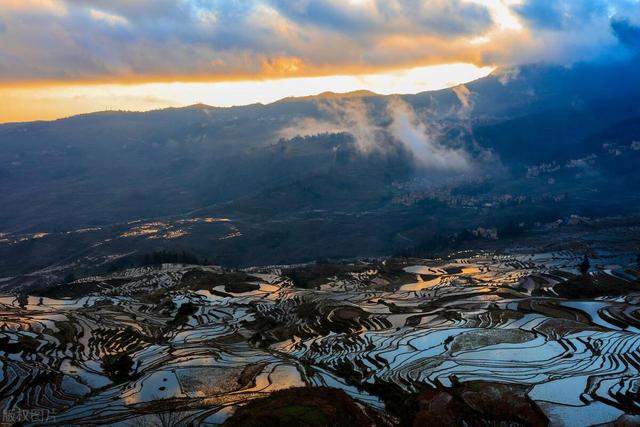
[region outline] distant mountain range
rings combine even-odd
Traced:
[[[0,277],[22,274],[45,268],[58,272],[88,264],[107,266],[115,259],[138,257],[156,250],[190,251],[202,259],[227,265],[246,265],[297,262],[323,257],[349,257],[423,253],[467,239],[504,238],[565,217],[595,217],[635,213],[640,205],[640,75],[638,58],[614,64],[580,64],[570,68],[541,65],[524,66],[516,70],[500,71],[465,86],[413,95],[383,96],[366,91],[286,99],[270,104],[223,108],[202,105],[145,112],[101,112],[52,121],[0,125]]]

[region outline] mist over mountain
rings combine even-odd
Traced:
[[[51,121],[0,125],[0,230],[2,238],[0,269],[8,275],[110,253],[141,253],[163,249],[187,250],[225,265],[248,265],[305,261],[322,257],[352,257],[424,252],[478,229],[521,230],[572,215],[591,217],[637,212],[640,178],[634,169],[640,160],[640,93],[639,58],[619,62],[578,64],[570,68],[538,64],[500,71],[464,86],[413,95],[382,96],[367,92],[286,99],[272,104],[222,108],[199,105],[146,112],[107,111]],[[224,217],[234,228],[183,230],[175,222]],[[152,232],[126,235],[133,221],[163,223]],[[74,233],[82,229],[96,229],[89,233]],[[162,226],[176,233],[162,234]]]

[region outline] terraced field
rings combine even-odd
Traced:
[[[49,425],[242,425],[243,408],[293,387],[318,387],[338,389],[362,411],[352,425],[423,425],[442,423],[456,425],[594,425],[608,423],[640,424],[640,284],[636,256],[625,244],[592,250],[590,270],[582,275],[576,268],[583,258],[579,250],[457,253],[442,259],[392,259],[227,271],[216,267],[166,264],[159,268],[131,269],[105,276],[85,278],[43,291],[41,295],[0,297],[0,409],[7,413],[18,410],[43,410],[47,417],[32,424]],[[298,399],[320,399],[301,392],[285,398],[290,405]],[[258,414],[266,407],[262,403],[253,413]]]

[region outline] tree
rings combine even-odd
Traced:
[[[104,356],[102,360],[102,365],[105,373],[117,382],[121,382],[129,379],[131,375],[131,371],[134,364],[133,360],[129,354],[125,353],[119,353],[121,354],[109,355]]]
[[[585,253],[582,263],[579,265],[579,269],[582,274],[585,275],[587,274],[590,268],[590,262],[588,257]]]
[[[75,274],[73,270],[69,270],[65,275],[63,279],[64,283],[68,283],[72,282],[76,280]]]

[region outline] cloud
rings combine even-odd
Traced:
[[[349,133],[353,138],[357,150],[364,154],[368,154],[375,151],[383,151],[385,147],[382,134],[383,129],[373,121],[368,105],[360,98],[349,98],[327,99],[317,101],[317,107],[320,113],[324,115],[324,119],[317,119],[310,117],[302,117],[278,131],[277,135],[282,138],[290,139],[296,136],[310,136],[328,133],[332,134],[339,133]]]
[[[640,13],[637,0],[523,0],[516,4],[509,0],[360,0],[356,1],[330,0],[4,0],[0,5],[0,21],[10,23],[2,34],[3,49],[0,55],[0,82],[13,83],[24,81],[221,81],[235,79],[258,79],[295,76],[358,75],[437,64],[467,62],[483,65],[507,66],[542,61],[566,64],[614,52],[620,47],[635,43],[633,32]]]
[[[450,147],[442,143],[442,133],[438,126],[420,119],[411,106],[398,97],[393,97],[387,103],[386,110],[389,120],[388,125],[384,126],[375,120],[368,104],[360,98],[350,98],[318,101],[318,108],[327,117],[321,120],[307,117],[301,118],[280,130],[278,136],[285,138],[315,135],[326,133],[348,133],[352,135],[357,150],[365,156],[372,153],[385,154],[391,152],[392,144],[398,144],[411,154],[418,168],[424,171],[452,173],[471,173],[477,169],[472,156],[462,147]]]
[[[595,164],[597,157],[595,154],[591,154],[585,157],[576,159],[571,159],[566,163],[565,167],[571,169],[587,169],[591,167]]]
[[[266,0],[230,1],[214,0],[8,0],[10,5],[0,4],[0,17],[13,24],[3,37],[3,45],[8,46],[0,82],[49,80],[72,81],[196,81],[349,74],[364,74],[446,62],[477,62],[478,56],[466,49],[452,52],[450,42],[453,37],[465,43],[466,38],[487,30],[494,24],[486,7],[461,0],[409,1],[372,1],[346,2],[335,0],[302,1]],[[109,25],[95,25],[97,21]]]
[[[344,129],[353,136],[357,149],[366,154],[383,149],[383,145],[381,135],[382,130],[372,119],[368,105],[360,98],[346,98],[344,99],[336,99],[324,100],[319,102],[319,109],[329,116],[330,122],[334,123],[340,129]]]
[[[502,85],[505,85],[512,81],[517,79],[520,74],[520,68],[516,67],[504,67],[496,70],[493,74],[498,80]]]
[[[613,19],[611,23],[611,27],[613,32],[619,41],[624,45],[636,50],[640,48],[640,26],[632,23],[627,19]]]
[[[302,59],[295,57],[285,57],[266,58],[262,58],[262,68],[267,75],[283,75],[296,74],[304,68],[304,62]]]
[[[616,22],[631,20],[636,21],[640,14],[640,6],[637,0],[526,0],[512,8],[524,25],[525,31],[522,37],[502,40],[503,51],[488,52],[486,57],[504,65],[515,65],[534,62],[548,62],[567,65],[582,61],[598,60],[604,58],[608,60],[625,57],[627,50],[616,33]]]
[[[125,17],[132,21],[138,22],[151,20],[155,20],[172,21],[170,20],[182,21],[189,18],[190,4],[192,2],[169,0],[57,0],[65,3],[67,7],[76,11],[84,9],[98,9],[113,14]]]
[[[473,168],[468,154],[464,150],[448,147],[439,142],[438,130],[418,119],[413,109],[398,97],[394,97],[388,104],[388,110],[392,120],[389,129],[391,135],[405,146],[413,155],[420,167],[430,171],[465,172],[470,172]]]
[[[488,30],[493,23],[488,9],[481,5],[459,0],[434,0],[427,2],[415,0],[364,0],[360,2],[348,2],[336,0],[320,1],[270,0],[270,4],[285,16],[295,22],[340,32],[354,33],[361,38],[390,32],[410,34],[435,34],[445,36],[467,35]]]
[[[585,25],[599,17],[607,15],[608,3],[601,0],[582,0],[578,1],[568,0],[529,0],[521,5],[515,6],[514,10],[534,28],[539,29],[560,30]]]
[[[50,13],[56,15],[65,15],[67,11],[62,1],[58,0],[4,0],[0,7],[2,10],[10,12],[16,12],[26,14],[43,13],[41,12]]]
[[[285,139],[291,139],[297,136],[303,137],[320,135],[326,133],[332,134],[343,133],[349,133],[349,129],[338,123],[331,122],[326,120],[320,120],[309,117],[304,117],[297,120],[292,124],[281,129],[277,133],[277,137]]]
[[[467,118],[473,106],[472,92],[463,84],[460,85],[451,88],[454,93],[458,99],[461,105],[459,112],[459,116]]]
[[[89,13],[95,20],[104,22],[109,25],[113,25],[128,26],[130,22],[125,18],[121,16],[104,12],[96,9],[91,9]]]

